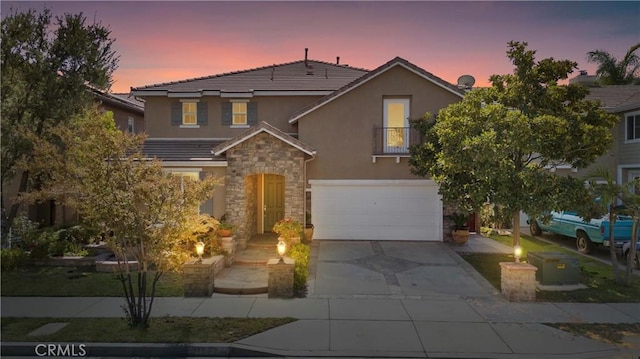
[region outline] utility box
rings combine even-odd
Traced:
[[[556,285],[579,284],[580,280],[580,271],[579,260],[563,253],[553,252],[529,252],[527,256],[528,263],[538,268],[536,272],[536,280],[543,285]]]

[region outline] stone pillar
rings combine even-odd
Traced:
[[[234,261],[237,244],[234,236],[230,237],[223,237],[219,240],[221,240],[222,249],[225,251],[224,262],[225,267],[231,267]]]
[[[535,275],[537,268],[534,266],[527,263],[505,262],[500,263],[501,269],[501,291],[509,301],[521,302],[524,301],[536,301],[536,284]]]
[[[279,259],[270,259],[267,264],[268,270],[268,298],[292,298],[293,296],[294,272],[295,260],[285,257],[282,264]]]
[[[214,262],[218,262],[215,256],[211,258],[206,258],[201,261],[197,260],[193,260],[188,262],[183,265],[183,275],[184,297],[209,297],[213,294],[215,270]]]

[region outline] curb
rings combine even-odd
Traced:
[[[3,342],[0,349],[1,356],[6,357],[10,356],[15,357],[51,356],[60,357],[153,357],[166,358],[185,357],[281,357],[276,354],[267,352],[243,348],[233,344],[197,343],[184,344],[178,343],[172,344],[146,343],[65,343],[11,342],[7,343]]]

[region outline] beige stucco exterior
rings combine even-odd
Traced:
[[[434,114],[451,103],[459,101],[461,97],[429,81],[417,74],[403,67],[397,66],[385,72],[308,114],[298,120],[299,139],[318,150],[316,158],[307,164],[307,179],[409,179],[420,178],[411,174],[407,155],[400,158],[400,164],[397,156],[376,158],[375,164],[372,157],[373,145],[373,128],[383,126],[383,99],[388,98],[410,98],[410,118],[417,118],[428,112]]]
[[[221,104],[232,99],[209,96],[192,99],[207,102],[208,123],[197,128],[183,128],[171,124],[171,103],[182,100],[178,98],[156,97],[146,97],[145,114],[147,125],[147,134],[152,138],[217,138],[226,139],[236,137],[249,127],[233,127],[222,124],[222,115]],[[244,100],[257,103],[258,123],[264,121],[278,128],[286,133],[293,133],[297,132],[296,126],[288,123],[289,117],[295,112],[318,99],[320,96],[258,96]]]

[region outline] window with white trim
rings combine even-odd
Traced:
[[[640,140],[640,112],[635,112],[637,113],[633,113],[625,115],[625,124],[626,130],[625,141],[636,141]]]
[[[128,132],[130,133],[134,133],[135,131],[135,119],[133,117],[129,116],[128,119]]]
[[[197,102],[183,101],[182,104],[182,124],[184,125],[193,126],[197,125]]]
[[[232,100],[232,125],[241,126],[247,125],[247,101],[238,101]]]

